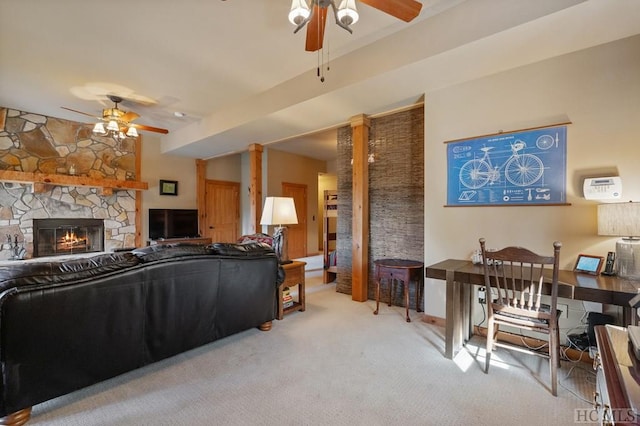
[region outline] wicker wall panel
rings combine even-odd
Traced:
[[[424,116],[423,107],[371,120],[369,152],[374,154],[375,161],[369,164],[369,273],[368,296],[371,300],[375,297],[374,260],[384,258],[399,258],[423,261],[424,248],[423,242],[424,230]],[[351,127],[345,127],[338,130],[338,195],[339,203],[337,247],[338,253],[338,268],[337,291],[351,294],[351,217],[352,185],[351,164],[352,152]],[[393,298],[393,303],[403,306],[402,287],[397,285]],[[410,306],[415,306],[415,285],[410,285]],[[387,300],[388,289],[386,285],[382,296]]]

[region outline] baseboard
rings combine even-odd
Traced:
[[[525,344],[531,347],[536,347],[542,345],[547,341],[531,337],[500,331],[498,334],[498,340],[505,343],[526,348]],[[565,355],[568,360],[573,361],[580,361],[589,364],[593,362],[589,355],[589,351],[583,352],[561,345],[561,354]],[[423,322],[444,328],[446,327],[446,321],[444,318],[423,314],[421,320]],[[479,336],[486,337],[487,333],[486,327],[474,326],[474,334]]]
[[[428,323],[434,325],[445,328],[446,324],[446,320],[443,318],[433,316],[425,314],[423,314],[422,317],[422,322]]]

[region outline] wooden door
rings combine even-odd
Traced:
[[[240,184],[236,182],[217,181],[213,180],[207,180],[205,186],[205,203],[206,207],[204,236],[212,238],[212,242],[236,242],[239,236],[239,229],[240,213],[239,198]]]
[[[292,197],[294,200],[298,221],[298,225],[287,225],[288,249],[289,259],[295,259],[307,256],[307,185],[302,184],[288,183],[282,182],[282,193],[284,197]]]

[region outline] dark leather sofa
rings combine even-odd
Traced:
[[[218,243],[209,246],[177,245],[156,246],[68,261],[22,262],[9,266],[0,266],[0,363],[2,376],[0,386],[0,424],[21,424],[29,419],[31,406],[253,327],[269,330],[276,315],[276,300],[279,270],[276,256],[269,246],[259,243],[239,245]]]

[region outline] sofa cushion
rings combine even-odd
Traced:
[[[91,257],[45,262],[17,262],[9,266],[0,266],[0,292],[12,287],[20,286],[57,284],[86,279],[111,273],[134,267],[141,262],[131,253],[119,253],[101,254]]]

